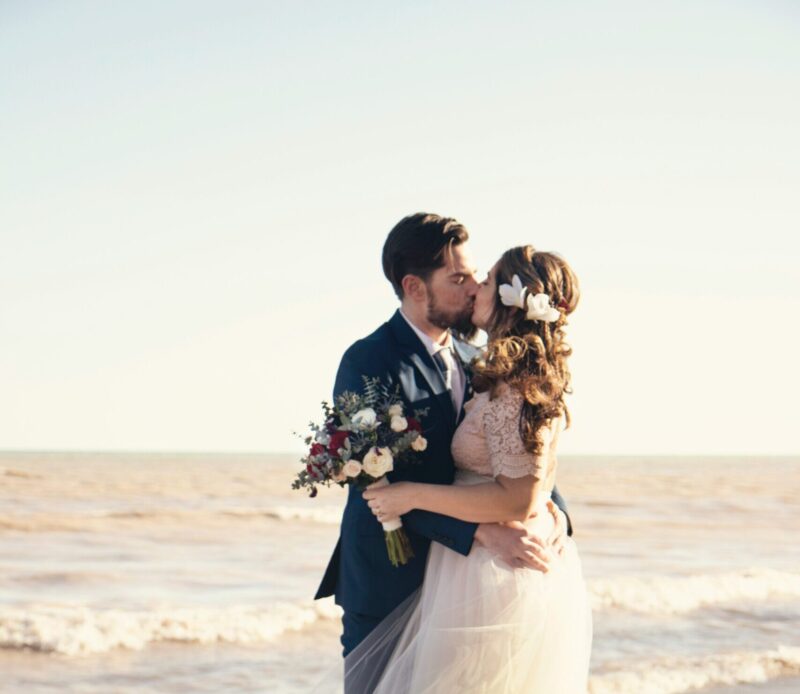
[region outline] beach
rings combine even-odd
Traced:
[[[291,454],[0,452],[0,692],[153,692],[304,692],[340,674],[339,609],[329,600],[314,602],[312,598],[336,540],[344,495],[341,489],[324,489],[315,500],[289,488],[299,457]],[[725,693],[800,691],[800,458],[584,457],[563,457],[557,486],[567,499],[593,607],[595,631],[590,684],[591,694],[669,694],[692,691]]]

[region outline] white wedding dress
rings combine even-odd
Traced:
[[[432,542],[423,586],[390,614],[345,660],[347,692],[386,694],[523,694],[582,694],[586,692],[592,634],[591,613],[577,549],[569,538],[564,552],[546,574],[530,569],[513,569],[477,544],[467,557]],[[543,433],[543,454],[537,458],[525,451],[517,428],[523,396],[508,388],[493,400],[484,392],[467,403],[466,415],[453,440],[452,451],[458,469],[455,484],[482,484],[498,475],[519,477],[535,473],[546,481],[545,489],[552,489],[555,475],[551,462],[561,423]],[[538,534],[547,538],[555,523],[543,500],[536,516],[525,524]]]

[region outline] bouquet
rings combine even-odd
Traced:
[[[393,391],[382,385],[379,378],[364,377],[365,388],[363,394],[345,392],[337,398],[333,406],[323,401],[324,422],[320,425],[310,424],[311,434],[304,439],[310,450],[301,460],[304,467],[298,474],[292,485],[293,489],[308,488],[312,498],[317,495],[318,485],[351,484],[363,489],[374,484],[382,486],[389,484],[385,474],[393,470],[396,462],[413,462],[418,459],[417,453],[425,450],[428,441],[423,437],[420,419],[428,411],[416,410],[413,417],[405,415],[398,387]],[[382,522],[389,558],[394,566],[405,564],[414,554],[399,517]]]

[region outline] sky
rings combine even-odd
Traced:
[[[308,420],[318,419],[344,349],[388,319],[398,304],[380,269],[380,249],[390,228],[407,213],[429,211],[458,218],[469,228],[471,252],[483,274],[508,247],[529,243],[564,255],[581,280],[582,301],[570,320],[573,428],[561,440],[565,454],[800,454],[798,429],[800,277],[800,12],[795,3],[771,1],[449,2],[0,2],[0,312],[0,450],[296,451]]]

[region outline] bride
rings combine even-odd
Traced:
[[[454,486],[401,482],[363,492],[374,514],[382,521],[418,508],[478,523],[522,521],[539,536],[548,537],[555,522],[547,507],[556,476],[556,450],[559,434],[570,422],[563,396],[571,390],[567,361],[571,351],[563,336],[567,316],[575,309],[579,296],[577,277],[561,257],[525,246],[506,251],[477,290],[472,323],[488,332],[488,343],[482,356],[473,364],[476,395],[466,406],[467,413],[453,438],[452,453],[458,469]],[[577,549],[569,538],[563,551],[547,573],[510,566],[478,545],[466,557],[434,543],[431,548],[422,587],[395,610],[344,660],[347,690],[382,694],[471,692],[484,694],[559,693],[586,692],[591,640],[591,614]]]

